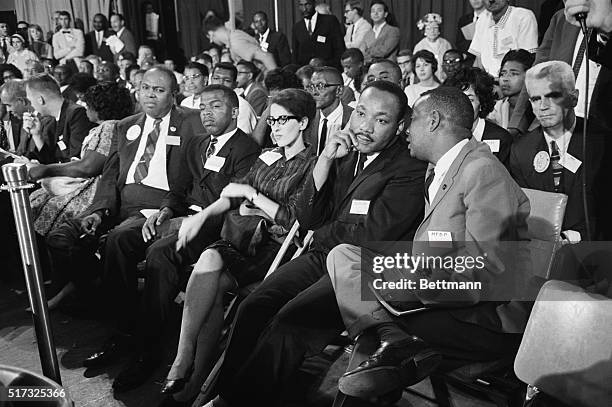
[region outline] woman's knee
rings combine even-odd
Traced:
[[[193,274],[199,274],[220,273],[223,269],[224,263],[222,258],[220,254],[217,250],[213,249],[206,249],[200,256],[194,267]]]

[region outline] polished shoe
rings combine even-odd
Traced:
[[[116,377],[112,385],[113,389],[116,393],[120,393],[134,389],[142,385],[150,378],[156,368],[159,364],[159,359],[153,357],[149,355],[141,355],[134,361]]]
[[[96,368],[106,366],[116,361],[121,357],[128,353],[132,344],[132,338],[128,336],[123,336],[115,335],[105,342],[101,349],[91,355],[83,361],[83,366],[87,368]]]
[[[340,391],[349,396],[366,399],[380,396],[419,382],[431,374],[441,362],[442,356],[417,337],[410,337],[396,342],[382,342],[378,349],[366,360],[353,370],[344,374],[339,380],[338,386]]]
[[[160,391],[160,393],[165,394],[169,394],[169,395],[177,393],[184,389],[185,386],[189,379],[190,378],[179,378],[177,379],[171,379],[173,380],[166,379],[164,382]]]

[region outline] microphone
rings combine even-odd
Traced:
[[[586,36],[587,34],[587,28],[586,24],[587,14],[586,12],[580,12],[575,15],[576,20],[579,22],[584,35]]]

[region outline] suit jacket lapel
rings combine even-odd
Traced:
[[[340,127],[344,128],[348,122],[352,113],[352,109],[349,106],[342,104],[343,111],[342,122],[342,126]]]
[[[135,120],[133,124],[128,127],[128,132],[131,127],[135,125],[140,128],[140,135],[133,140],[129,140],[120,148],[124,151],[118,151],[122,161],[125,156],[125,162],[128,164],[124,166],[124,172],[120,173],[118,183],[121,184],[125,183],[126,178],[130,168],[133,162],[141,140],[143,136],[144,128],[146,117],[146,113],[141,113],[139,117]]]
[[[564,18],[563,24],[563,28],[562,33],[563,39],[562,43],[569,45],[560,48],[560,53],[556,59],[561,60],[567,62],[571,67],[573,62],[573,56],[577,39],[579,34],[580,28],[567,23]]]
[[[60,139],[60,136],[63,136],[63,132],[65,125],[67,110],[68,102],[64,101],[62,104],[59,120],[56,123],[55,133],[56,139],[59,143]]]
[[[22,126],[22,122],[17,118],[16,117],[11,115],[11,121],[12,133],[13,141],[16,149],[19,146]]]

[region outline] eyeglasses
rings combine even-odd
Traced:
[[[203,76],[202,74],[198,73],[197,74],[189,75],[185,75],[184,78],[185,81],[190,80],[194,80],[198,78]]]
[[[238,74],[251,74],[251,72],[249,71],[237,71]]]
[[[275,118],[276,117],[269,116],[266,118],[266,122],[270,127],[274,126],[275,123],[282,125],[286,124],[288,120],[294,119],[299,121],[300,117],[293,115],[282,115]]]
[[[307,90],[311,91],[315,91],[315,90],[319,92],[323,91],[326,88],[336,86],[340,86],[343,84],[333,84],[320,83],[316,84],[311,84],[306,87]]]
[[[443,60],[443,65],[449,65],[459,63],[461,62],[461,58],[457,57],[458,58],[447,60]]]

